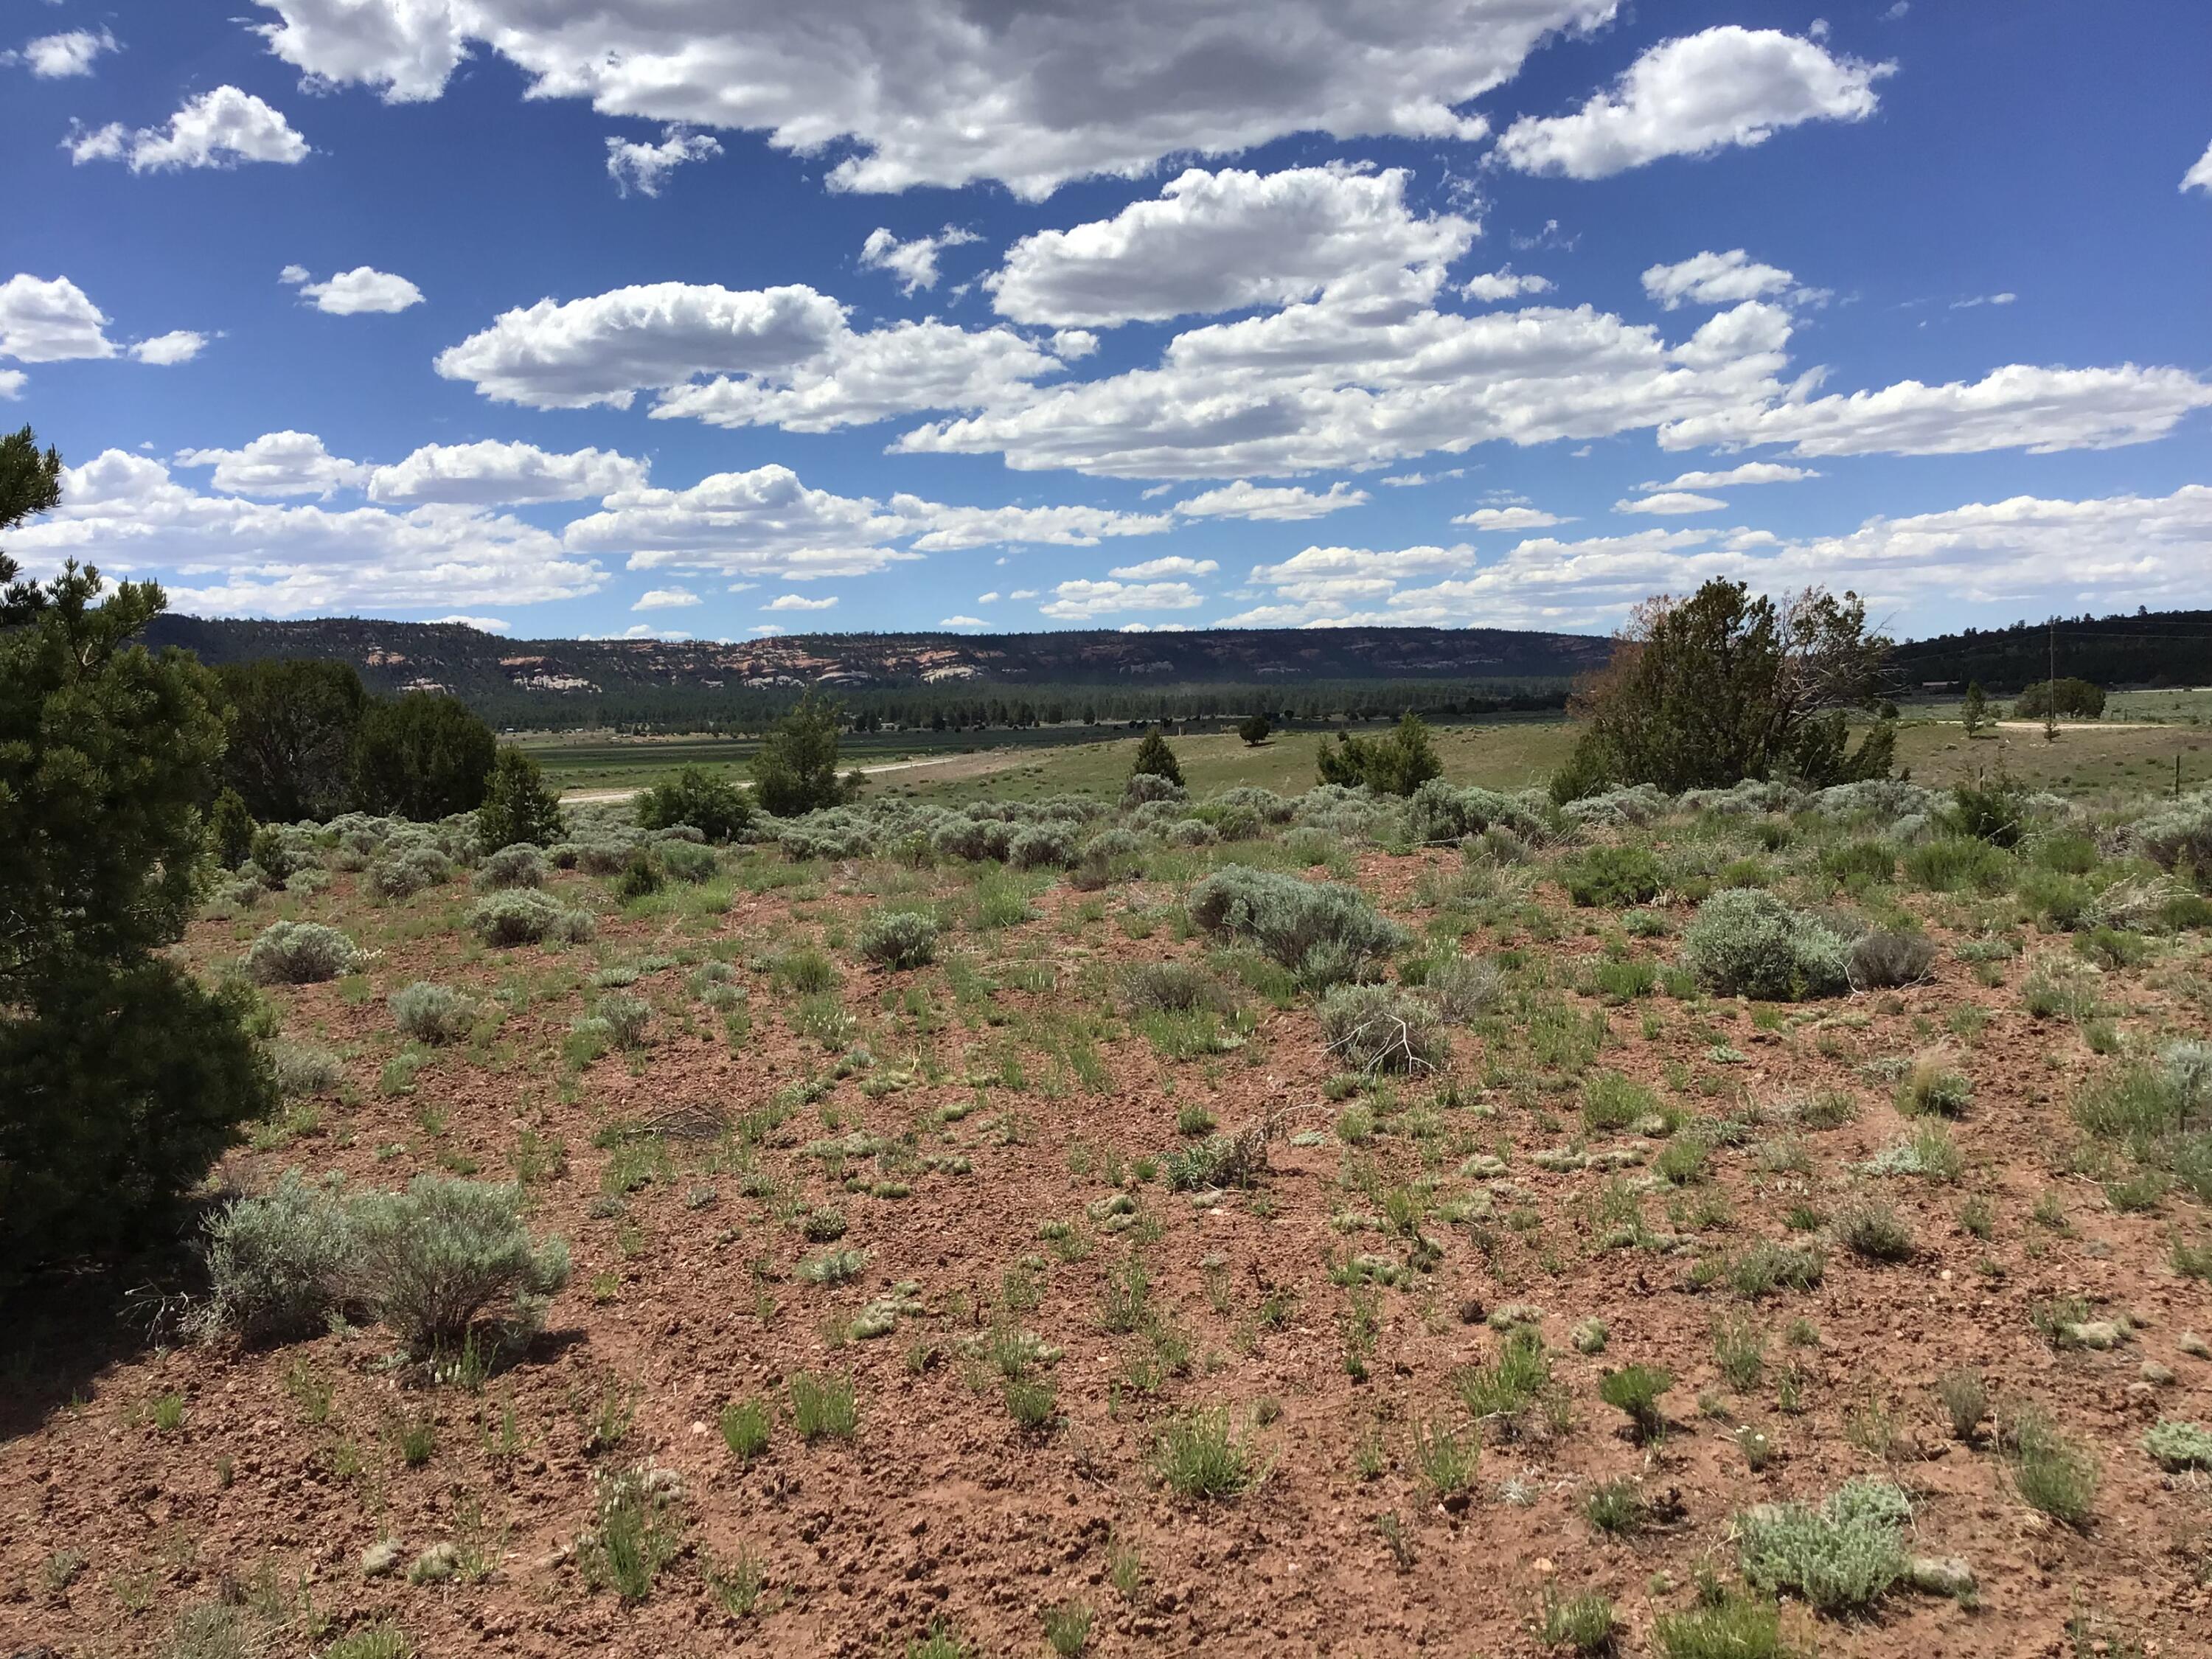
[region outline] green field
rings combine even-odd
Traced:
[[[2046,741],[2039,729],[2008,726],[1967,739],[1953,704],[1913,704],[1899,725],[1899,767],[1915,780],[1937,787],[2002,769],[2031,786],[2070,794],[2171,790],[2178,758],[2185,789],[2212,782],[2212,690],[2115,693],[2104,723],[2063,725],[2056,741]],[[1020,799],[1064,793],[1115,793],[1139,738],[1134,731],[1068,726],[989,733],[904,732],[848,737],[842,760],[855,766],[939,756],[953,764],[884,776],[870,791],[954,805],[980,798]],[[690,763],[742,777],[755,741],[718,738],[629,738],[598,734],[523,738],[560,790],[635,788],[652,784]],[[1543,784],[1567,755],[1574,729],[1562,716],[1534,715],[1436,727],[1435,741],[1450,781],[1508,790]],[[1193,792],[1200,795],[1243,784],[1297,793],[1316,781],[1315,746],[1334,737],[1316,732],[1283,732],[1255,749],[1226,731],[1172,738]]]

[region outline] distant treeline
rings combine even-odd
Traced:
[[[1907,696],[1930,683],[1948,683],[1957,690],[1976,682],[1992,695],[2014,695],[2050,675],[2054,645],[2057,674],[2107,686],[2173,686],[2212,684],[2212,610],[2062,618],[2053,628],[2043,622],[2020,622],[2001,629],[1973,629],[1902,644],[1893,652],[1893,668]]]
[[[1161,722],[1235,721],[1258,712],[1278,724],[1395,718],[1408,711],[1443,720],[1564,708],[1571,682],[1563,677],[1526,680],[1335,680],[1279,684],[1213,684],[1119,688],[1090,685],[1012,688],[976,686],[823,687],[852,730],[1000,731],[1067,724],[1137,725]],[[717,690],[677,685],[562,700],[496,691],[466,699],[495,727],[557,731],[605,728],[627,732],[700,732],[744,736],[767,730],[798,703],[801,687]]]

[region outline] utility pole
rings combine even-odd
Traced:
[[[2044,737],[2047,742],[2055,742],[2058,735],[2056,704],[2055,638],[2055,615],[2047,623],[2047,643],[2048,659]]]

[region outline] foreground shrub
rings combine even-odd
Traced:
[[[880,910],[872,915],[863,925],[857,941],[861,955],[869,960],[895,970],[921,967],[934,960],[940,933],[938,921],[927,913],[902,910]]]
[[[518,890],[495,894],[479,902],[470,913],[470,927],[488,944],[500,948],[540,942],[550,938],[576,943],[589,939],[595,930],[595,919],[587,912],[570,909],[544,893],[530,890]]]
[[[1798,912],[1762,890],[1729,888],[1706,900],[1684,935],[1685,962],[1701,984],[1718,993],[1769,1000],[1788,1000],[1838,994],[1849,984],[1848,953],[1843,940],[1823,922]]]
[[[1947,836],[1912,847],[1904,856],[1905,872],[1914,884],[1927,890],[1943,892],[1974,891],[1990,896],[2005,890],[2011,885],[2015,872],[2014,861],[1989,840],[1966,836]]]
[[[2175,801],[2169,806],[2137,822],[2133,834],[2145,854],[2163,868],[2179,874],[2185,871],[2193,873],[2200,886],[2212,884],[2212,790],[2202,790]]]
[[[287,1171],[267,1194],[237,1199],[207,1222],[206,1261],[210,1286],[208,1300],[197,1311],[194,1321],[204,1334],[229,1331],[252,1343],[318,1334],[343,1301],[345,1276],[352,1266],[356,1242],[349,1212],[342,1199],[325,1188],[309,1186],[296,1170]]]
[[[1796,1659],[1796,1650],[1783,1641],[1779,1607],[1771,1601],[1735,1593],[1716,1583],[1698,1606],[1684,1611],[1662,1614],[1655,1620],[1651,1637],[1659,1659]]]
[[[1540,833],[1543,826],[1534,815],[1509,796],[1481,787],[1455,788],[1439,778],[1431,778],[1414,790],[1407,807],[1407,839],[1418,845],[1450,845],[1496,827],[1524,836]]]
[[[1404,930],[1376,912],[1356,889],[1242,866],[1231,866],[1211,875],[1194,887],[1188,906],[1193,921],[1210,933],[1248,940],[1299,975],[1309,988],[1320,988],[1355,977],[1366,964],[1401,947],[1408,939]]]
[[[1489,1011],[1498,1000],[1502,979],[1496,967],[1482,958],[1455,954],[1429,964],[1421,981],[1420,990],[1444,1019],[1464,1024]]]
[[[682,768],[674,778],[641,792],[636,801],[638,825],[648,831],[665,830],[682,824],[696,828],[709,842],[724,843],[743,839],[751,830],[755,812],[746,793],[732,782],[695,764]]]
[[[1365,1075],[1381,1073],[1402,1074],[1434,1070],[1449,1057],[1449,1048],[1433,1004],[1394,987],[1346,984],[1330,989],[1318,1011],[1322,1032],[1329,1053],[1346,1069]]]
[[[709,881],[720,872],[720,860],[712,848],[684,840],[672,839],[657,843],[657,854],[660,869],[668,878],[694,886]]]
[[[367,878],[369,886],[378,896],[388,899],[402,899],[451,879],[453,872],[452,863],[434,848],[418,844],[398,850],[372,866]]]
[[[2145,1452],[2165,1470],[2175,1473],[2191,1470],[2212,1470],[2212,1431],[2193,1422],[2163,1418],[2142,1437]]]
[[[1212,974],[1190,963],[1169,960],[1134,964],[1122,974],[1121,982],[1126,1005],[1133,1014],[1204,1012],[1226,1013],[1235,1010],[1235,997]]]
[[[1576,906],[1622,908],[1647,902],[1657,896],[1664,882],[1657,860],[1646,849],[1637,848],[1598,846],[1563,864],[1559,877]]]
[[[473,1029],[479,1008],[473,1000],[446,985],[419,980],[392,995],[389,1005],[396,1026],[407,1036],[435,1047],[465,1039]]]
[[[459,1349],[479,1322],[489,1325],[502,1343],[524,1342],[541,1327],[545,1299],[565,1285],[570,1270],[567,1246],[556,1238],[537,1243],[524,1220],[520,1186],[499,1185],[425,1176],[417,1177],[404,1192],[362,1194],[350,1206],[356,1251],[355,1280],[362,1300],[419,1355]]]
[[[1934,943],[1919,933],[1875,930],[1863,935],[1852,943],[1847,958],[1849,981],[1854,990],[1892,988],[1918,983],[1926,978],[1937,956]]]
[[[1014,834],[1007,845],[1006,861],[1015,869],[1066,868],[1075,862],[1077,832],[1075,825],[1063,822],[1029,825]]]
[[[473,880],[477,890],[488,892],[520,888],[543,888],[549,874],[547,863],[538,847],[531,844],[517,843],[503,847],[486,855]]]
[[[343,1082],[343,1066],[337,1055],[321,1048],[280,1042],[269,1045],[268,1058],[271,1074],[279,1097],[288,1101],[332,1091]]]
[[[356,969],[366,956],[344,933],[321,924],[277,921],[256,939],[245,957],[247,974],[258,984],[323,982]]]
[[[1884,1480],[1853,1479],[1817,1507],[1795,1503],[1760,1505],[1735,1516],[1743,1573],[1754,1587],[1767,1591],[1794,1590],[1820,1613],[1838,1613],[1864,1609],[1892,1587],[1904,1573],[1907,1564],[1900,1532],[1911,1508],[1900,1489]]]

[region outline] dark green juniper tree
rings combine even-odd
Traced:
[[[810,690],[767,736],[750,763],[758,806],[775,817],[791,817],[843,803],[857,791],[858,774],[841,779],[836,769],[840,753],[838,709]]]
[[[456,697],[417,690],[390,701],[372,701],[362,717],[355,741],[352,766],[356,800],[362,811],[428,821],[477,809],[485,799],[497,749],[496,738],[485,723]]]
[[[1894,722],[1879,719],[1853,748],[1847,740],[1847,712],[1881,710],[1889,640],[1867,632],[1864,605],[1854,595],[1810,590],[1780,605],[1739,583],[1715,578],[1686,600],[1663,596],[1644,602],[1621,632],[1611,664],[1578,694],[1573,708],[1583,727],[1570,761],[1552,782],[1555,799],[1571,800],[1613,785],[1650,783],[1671,793],[1695,787],[1727,787],[1741,780],[1786,776],[1817,787],[1888,775],[1893,757]]]
[[[167,602],[158,585],[125,582],[108,592],[97,570],[69,563],[46,585],[21,580],[16,562],[0,554],[0,1274],[74,1255],[132,1248],[154,1241],[244,1121],[268,1114],[276,1102],[266,1065],[243,1026],[243,992],[210,993],[161,951],[183,936],[209,858],[202,805],[215,797],[225,733],[214,675],[180,650],[150,655],[134,638]],[[60,502],[60,463],[25,429],[0,439],[0,531]]]
[[[520,842],[547,847],[561,840],[565,831],[558,796],[545,782],[543,769],[532,755],[512,746],[498,750],[483,803],[477,810],[477,831],[480,848],[488,854]]]

